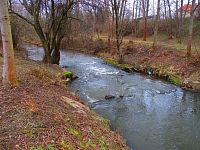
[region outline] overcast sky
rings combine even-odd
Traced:
[[[157,3],[157,0],[150,0],[150,5],[149,10],[150,8],[149,13],[151,15],[153,15],[153,11],[155,15],[156,11]],[[172,2],[172,7],[171,5],[172,11],[176,9],[172,9],[175,8],[175,1],[177,0],[169,0],[170,2],[171,4]],[[128,0],[129,4],[130,4],[130,8],[132,8],[132,7],[134,0]],[[161,0],[161,12],[164,10],[162,10],[164,3],[164,2],[165,1]],[[184,0],[184,4],[187,4],[188,2],[188,0]],[[180,3],[179,4],[180,6]]]

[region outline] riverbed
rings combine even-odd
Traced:
[[[70,89],[86,103],[90,108],[111,121],[111,128],[120,132],[122,136],[126,139],[128,146],[136,150],[200,150],[200,94],[198,93],[183,90],[176,86],[164,81],[156,79],[153,77],[137,73],[127,73],[106,63],[100,58],[95,57],[79,53],[62,51],[61,56],[60,66],[64,67],[78,75],[80,77],[70,84]],[[43,55],[43,49],[35,46],[24,46],[27,50],[29,58],[37,61],[42,59]]]

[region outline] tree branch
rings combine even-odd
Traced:
[[[35,24],[31,22],[31,21],[19,14],[10,9],[9,11],[10,13],[15,15],[24,20],[31,25],[34,26]]]

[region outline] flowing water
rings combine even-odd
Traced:
[[[153,77],[147,76],[137,73],[128,73],[107,64],[103,60],[99,58],[77,53],[62,51],[60,65],[75,73],[79,78],[72,82],[70,86],[71,90],[75,92],[79,96],[95,111],[111,121],[112,129],[114,130],[118,130],[126,140],[128,145],[135,150],[200,150],[200,94],[183,90],[176,86],[163,81],[154,79]],[[36,60],[41,60],[43,53],[41,49],[34,46],[26,46],[29,58]],[[105,99],[106,96],[111,98],[108,100]]]

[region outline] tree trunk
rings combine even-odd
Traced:
[[[59,64],[60,58],[60,51],[58,50],[54,50],[52,53],[52,64]]]
[[[120,42],[118,38],[117,40],[117,47],[119,59],[119,64],[123,63],[123,55]]]
[[[55,47],[52,53],[52,63],[54,64],[58,64],[59,66],[60,58],[60,48],[61,42],[64,36],[62,37],[60,37],[56,43],[57,43],[55,46]]]
[[[164,0],[164,20],[167,21],[167,13],[166,0]]]
[[[138,22],[137,24],[138,14],[138,0],[136,0],[135,13],[134,21],[134,25],[135,37],[137,37],[137,30]]]
[[[157,3],[157,14],[155,22],[154,33],[154,37],[153,44],[152,48],[153,46],[153,49],[156,49],[157,48],[157,44],[158,32],[158,27],[160,16],[160,0],[158,0]]]
[[[120,37],[120,33],[119,29],[120,31],[119,26],[119,22],[118,11],[115,11],[116,16],[115,21],[116,36],[116,42],[117,48],[119,59],[119,63],[121,63],[123,58],[121,52],[120,48],[121,50]]]
[[[116,0],[112,0],[114,1],[111,1],[113,13],[115,17],[115,27],[116,41],[116,45],[119,58],[119,63],[122,63],[123,61],[123,54],[122,50],[121,45],[123,41],[123,30],[125,14],[126,6],[127,2],[126,0],[118,1]]]
[[[187,47],[187,57],[191,57],[192,53],[191,50],[192,52],[192,41],[193,31],[194,17],[194,12],[195,10],[194,9],[196,0],[192,0],[192,9],[190,13],[190,18],[189,33]]]
[[[1,0],[0,3],[0,15],[1,31],[3,47],[4,64],[3,67],[3,81],[4,85],[7,84],[12,84],[10,85],[15,86],[17,85],[17,81],[14,66],[14,54],[12,38],[11,30],[10,21],[8,10],[8,5],[7,0]]]
[[[175,5],[176,3],[176,12],[175,16],[176,20],[176,38],[178,39],[178,43],[180,43],[180,28],[179,30],[180,26],[180,22],[179,11],[179,7],[178,9],[179,5],[179,1],[177,0],[176,0]]]
[[[45,54],[43,60],[44,63],[52,63],[52,58],[50,54],[49,53],[50,49],[48,48],[47,44],[42,42],[42,43],[44,50],[45,53],[43,54]],[[41,39],[41,41],[42,41],[42,40]]]
[[[144,21],[144,28],[143,37],[143,41],[146,41],[147,37],[147,18],[145,16]]]
[[[169,2],[169,0],[167,0],[169,12],[170,26],[169,39],[172,39],[173,35],[172,30],[173,28],[172,23],[172,19],[171,6]]]
[[[183,21],[183,0],[181,0],[181,5],[180,16],[179,23],[180,21],[178,31],[179,36],[178,43],[180,43],[181,45],[182,41],[182,35]]]
[[[135,17],[135,8],[136,0],[134,0],[133,4],[132,15],[132,37],[134,37],[134,34],[135,30],[134,32],[135,27],[134,29],[135,23],[135,19],[134,21]]]
[[[145,0],[147,1],[143,0],[142,2],[143,8],[143,12],[144,26],[143,37],[143,41],[146,41],[147,39],[147,23],[149,8],[149,0]]]

